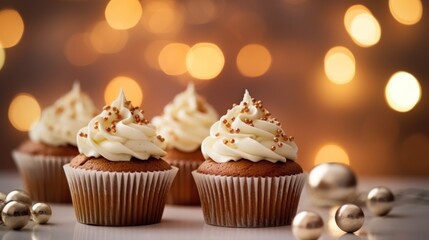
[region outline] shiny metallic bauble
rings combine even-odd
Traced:
[[[31,209],[31,219],[35,222],[39,224],[44,224],[48,222],[52,214],[52,212],[51,208],[48,204],[44,203],[37,203],[33,205]]]
[[[352,204],[344,204],[338,208],[335,214],[335,219],[336,223],[340,229],[348,233],[352,233],[358,230],[363,226],[364,222],[364,214],[362,210],[359,206]]]
[[[352,201],[356,196],[357,179],[355,174],[346,164],[330,162],[328,163],[322,163],[316,166],[310,171],[306,185],[312,203],[318,206],[322,206],[326,207],[338,205]]]
[[[6,196],[5,202],[13,201],[11,200],[17,201],[26,205],[31,206],[32,202],[32,201],[28,193],[22,190],[16,190],[9,192]]]
[[[292,231],[295,237],[298,239],[308,240],[317,239],[322,235],[323,231],[323,227],[324,225],[323,220],[320,216],[320,215],[314,212],[308,211],[302,211],[295,216],[292,223]]]
[[[0,200],[0,225],[3,224],[2,217],[1,216],[1,212],[5,205],[5,202],[2,200]]]
[[[369,191],[366,201],[366,205],[369,211],[378,216],[384,216],[388,214],[393,207],[395,202],[395,198],[393,194],[388,188],[384,187],[375,187]]]
[[[0,201],[1,201],[5,202],[6,196],[6,194],[2,192],[0,192]]]
[[[1,215],[3,222],[3,223],[6,227],[11,229],[18,230],[22,228],[27,224],[30,219],[30,208],[26,205],[22,203],[13,200],[8,202],[7,202],[2,210]]]

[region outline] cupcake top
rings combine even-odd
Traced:
[[[165,106],[162,116],[158,116],[153,118],[152,122],[156,127],[159,134],[165,137],[167,147],[171,149],[174,148],[183,152],[192,152],[197,150],[200,148],[202,140],[209,135],[210,126],[219,118],[213,107],[209,104],[200,96],[195,92],[194,85],[191,83],[184,92],[177,95],[174,100]]]
[[[253,99],[246,89],[243,99],[239,105],[235,105],[213,125],[210,130],[210,135],[203,140],[201,148],[204,157],[219,163],[224,163],[230,161],[237,161],[244,159],[254,162],[258,162],[262,160],[266,160],[274,163],[279,162],[286,162],[287,159],[293,160],[297,160],[297,147],[292,136],[287,136],[277,119],[272,117],[270,112],[264,108],[262,101]]]
[[[80,128],[86,125],[96,113],[96,107],[95,106],[87,94],[81,92],[79,83],[75,82],[71,91],[57,100],[53,105],[44,109],[40,119],[34,127],[30,130],[29,135],[30,139],[35,142],[42,143],[52,146],[61,146],[72,145],[76,146],[76,135]]]
[[[100,114],[96,116],[89,122],[87,126],[82,128],[77,135],[77,143],[79,152],[87,157],[92,157],[97,158],[101,156],[110,161],[129,161],[132,159],[146,160],[152,157],[157,159],[165,155],[165,141],[161,136],[156,134],[156,129],[149,121],[145,119],[143,112],[139,107],[133,107],[130,101],[127,101],[122,90],[121,91],[118,98],[109,105],[105,106]]]

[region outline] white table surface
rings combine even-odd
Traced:
[[[9,230],[4,226],[0,226],[0,240],[19,239],[43,240],[48,239],[88,239],[92,240],[121,239],[125,240],[140,239],[226,239],[243,239],[247,240],[258,239],[274,240],[279,239],[294,239],[290,226],[250,229],[217,227],[204,224],[201,207],[184,207],[167,205],[161,223],[151,225],[130,227],[107,227],[91,226],[78,223],[75,218],[72,205],[64,204],[51,204],[53,215],[48,225],[38,225],[31,222],[20,231]],[[320,239],[341,239],[345,240],[360,239],[429,239],[429,203],[423,204],[399,204],[385,217],[376,217],[364,208],[365,218],[364,226],[354,234],[345,234],[336,226],[332,216],[336,209],[318,208],[309,203],[306,190],[304,188],[298,210],[312,210],[321,214],[325,224],[324,233]],[[367,190],[375,186],[386,186],[395,191],[407,188],[417,188],[429,190],[429,178],[359,178],[358,189]],[[17,173],[13,172],[0,172],[0,191],[6,193],[15,189],[22,189],[22,184]]]

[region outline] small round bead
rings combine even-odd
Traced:
[[[2,210],[1,215],[3,222],[3,223],[6,227],[11,229],[18,230],[22,228],[27,224],[30,219],[30,214],[31,216],[30,210],[28,206],[22,203],[13,200],[6,203]]]
[[[318,239],[322,234],[323,232],[323,225],[324,227],[323,219],[317,213],[309,211],[302,211],[295,216],[292,223],[292,230],[293,234],[297,239],[308,240]]]
[[[0,192],[0,201],[1,201],[5,202],[6,196],[6,194],[2,192]]]
[[[32,202],[32,201],[28,193],[22,190],[13,190],[7,194],[5,201],[6,202],[13,201],[11,200],[17,201],[26,205],[31,206]]]
[[[378,216],[384,216],[388,214],[394,206],[395,200],[393,193],[387,188],[385,187],[375,187],[369,191],[366,201],[366,205],[369,211]]]
[[[52,212],[51,208],[48,204],[44,203],[37,203],[33,205],[31,209],[31,219],[35,222],[39,224],[44,224],[48,222],[52,214]]]
[[[364,214],[362,210],[359,206],[352,204],[344,204],[338,208],[335,214],[335,220],[339,228],[345,232],[350,233],[352,233],[358,230],[363,226],[364,222]]]

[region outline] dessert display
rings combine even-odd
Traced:
[[[154,117],[152,122],[156,127],[159,134],[164,137],[167,145],[167,155],[162,158],[172,165],[178,167],[179,171],[173,183],[167,199],[167,203],[182,205],[199,205],[200,202],[197,190],[191,172],[196,169],[204,160],[200,147],[203,139],[208,136],[211,125],[217,120],[218,116],[214,108],[210,105],[200,96],[195,91],[193,84],[189,84],[186,90],[175,97],[172,102],[166,105],[162,115]]]
[[[76,135],[80,128],[86,125],[95,114],[95,106],[87,94],[81,92],[79,83],[75,83],[71,91],[57,100],[53,105],[44,109],[40,119],[30,131],[29,136],[30,139],[21,144],[12,154],[16,165],[19,171],[26,190],[35,201],[66,203],[71,202],[70,194],[62,166],[67,163],[79,153],[76,144]]]
[[[64,166],[72,197],[72,202],[78,222],[93,225],[118,226],[151,224],[160,222],[166,202],[166,195],[178,170],[160,158],[166,155],[164,138],[157,134],[154,126],[146,119],[142,110],[138,107],[134,107],[125,97],[122,90],[117,99],[107,106],[84,127],[77,133],[77,143],[80,154],[73,159],[70,164]]]
[[[239,105],[235,105],[210,128],[210,135],[203,140],[201,149],[206,161],[201,164],[199,168],[192,173],[198,189],[204,217],[206,224],[230,227],[264,227],[289,225],[296,213],[298,204],[305,179],[305,175],[298,163],[296,163],[298,150],[293,137],[286,134],[278,120],[272,116],[260,100],[256,100],[246,91],[242,100]]]

